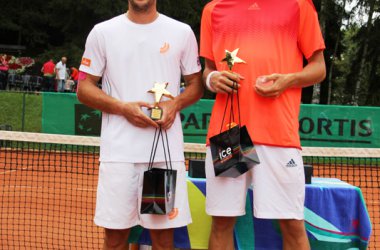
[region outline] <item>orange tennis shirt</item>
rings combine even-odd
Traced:
[[[200,55],[215,62],[218,71],[228,70],[226,63],[221,61],[225,56],[225,50],[232,51],[239,48],[237,56],[244,60],[247,64],[235,64],[232,70],[242,75],[245,79],[240,82],[241,86],[239,90],[241,124],[247,126],[250,135],[255,144],[259,144],[284,147],[300,147],[300,140],[298,131],[299,125],[298,119],[301,99],[301,88],[292,88],[285,91],[277,98],[267,98],[259,96],[254,89],[255,83],[258,76],[276,73],[286,74],[302,71],[303,67],[303,57],[307,59],[312,56],[314,52],[325,48],[315,8],[311,0],[214,0],[207,4],[203,10],[201,26]],[[217,94],[210,121],[207,140],[221,131],[221,126],[225,131],[229,115],[227,110],[226,119],[222,122],[227,98],[227,94]],[[234,104],[235,109],[234,122],[238,123],[236,98]]]

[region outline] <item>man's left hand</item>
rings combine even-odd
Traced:
[[[275,98],[281,95],[281,93],[292,86],[294,82],[294,75],[292,74],[271,74],[273,75],[269,75],[260,77],[262,81],[255,83],[255,89],[258,94],[264,97],[268,97]]]
[[[166,130],[170,128],[174,122],[175,119],[177,114],[178,110],[176,106],[176,102],[173,100],[169,100],[167,101],[161,102],[159,103],[159,107],[162,108],[163,113],[161,119],[156,121],[162,128],[162,129]]]

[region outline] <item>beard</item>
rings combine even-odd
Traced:
[[[129,6],[133,11],[138,12],[146,12],[155,4],[156,0],[148,0],[144,2],[146,3],[138,3],[138,1],[132,0],[128,0],[129,4]]]

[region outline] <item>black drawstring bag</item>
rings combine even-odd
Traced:
[[[211,151],[215,174],[216,176],[225,177],[237,177],[251,169],[255,165],[260,163],[256,150],[247,130],[246,126],[240,127],[240,112],[239,97],[237,92],[238,116],[239,124],[235,126],[231,126],[234,120],[233,107],[233,94],[228,94],[228,95],[221,126],[220,133],[210,138],[210,145]],[[230,110],[229,129],[221,133],[223,126],[226,112],[229,104],[229,99],[231,103]]]
[[[163,215],[168,214],[174,209],[177,171],[172,169],[168,140],[167,134],[165,130],[166,145],[165,145],[163,133],[161,127],[155,130],[155,133],[152,148],[148,168],[144,173],[141,207],[140,212],[142,214],[159,214]],[[164,151],[166,169],[153,168],[154,159],[160,138],[162,139],[162,144]],[[168,159],[166,158],[168,153]]]

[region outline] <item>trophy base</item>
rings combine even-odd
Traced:
[[[153,120],[160,120],[162,117],[162,112],[163,112],[161,108],[157,107],[153,107],[155,108],[152,108],[150,118]]]

